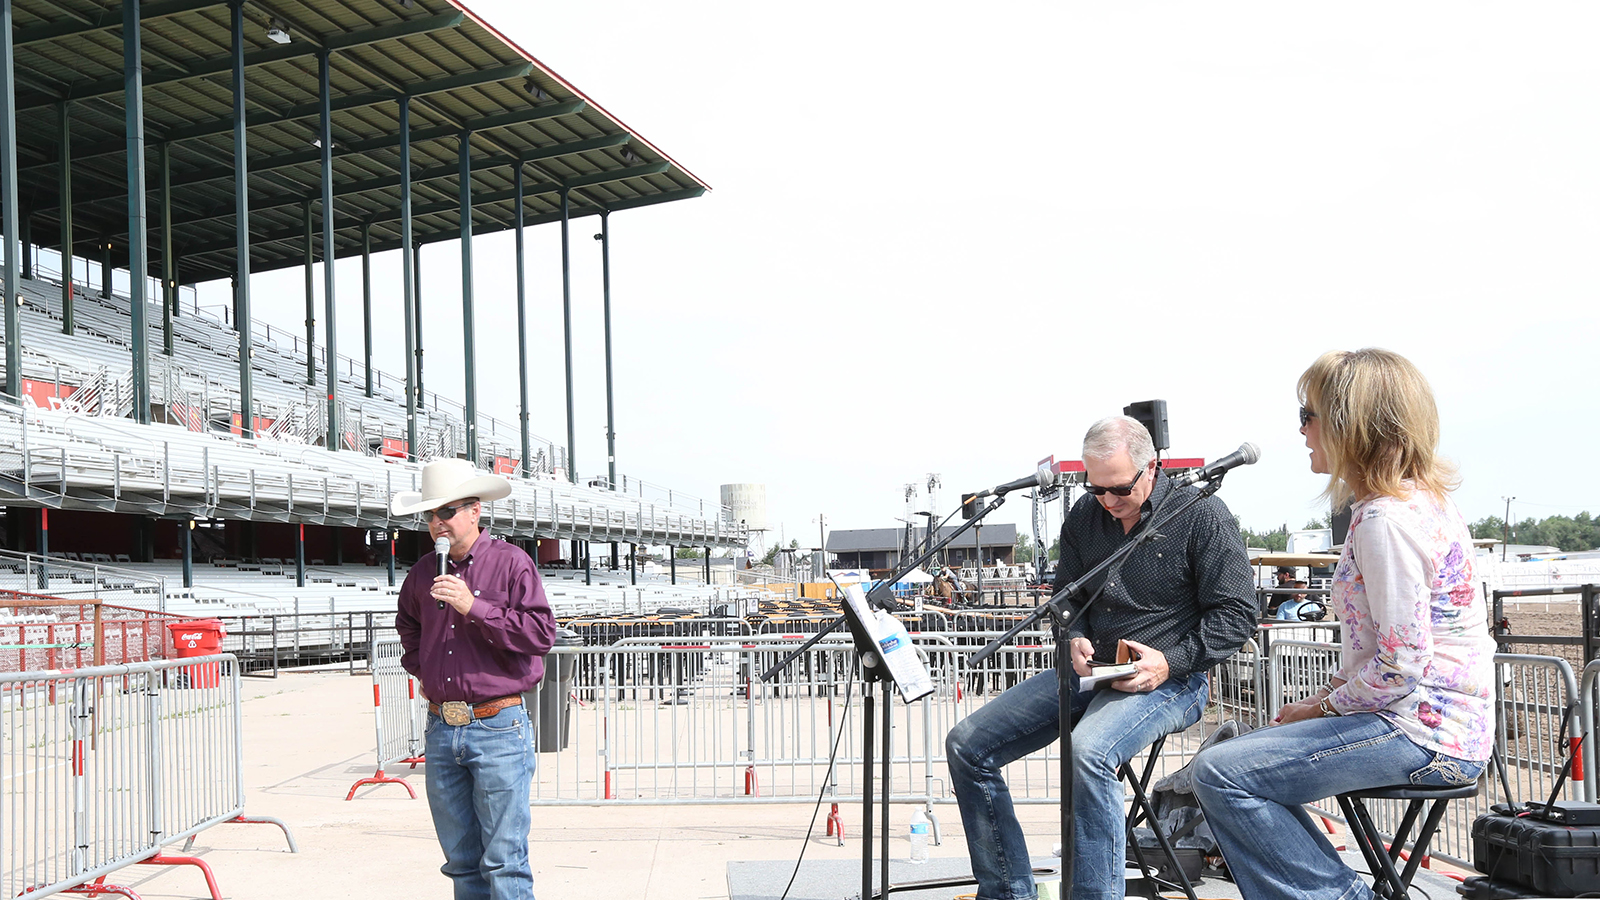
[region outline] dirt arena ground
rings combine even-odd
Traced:
[[[1540,642],[1539,637],[1555,636],[1581,638],[1583,631],[1580,603],[1575,598],[1547,601],[1542,600],[1506,601],[1504,605],[1504,616],[1509,624],[1513,645],[1507,649],[1511,652],[1559,656],[1567,659],[1577,676],[1581,674],[1583,653],[1581,645],[1565,645]]]

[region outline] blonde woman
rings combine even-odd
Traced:
[[[1406,358],[1381,349],[1324,353],[1299,379],[1300,421],[1313,472],[1330,475],[1326,493],[1337,509],[1349,505],[1352,524],[1333,578],[1331,614],[1341,623],[1342,660],[1338,672],[1312,698],[1283,706],[1275,725],[1214,746],[1196,758],[1196,794],[1244,898],[1366,898],[1373,892],[1339,857],[1301,804],[1353,790],[1401,784],[1445,786],[1471,783],[1489,759],[1493,745],[1492,674],[1493,644],[1473,579],[1473,550],[1467,526],[1448,494],[1457,485],[1453,469],[1437,456],[1439,424],[1432,392],[1422,375]]]

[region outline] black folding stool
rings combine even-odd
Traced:
[[[1450,800],[1475,796],[1480,788],[1475,781],[1467,785],[1443,787],[1400,785],[1353,791],[1336,796],[1352,838],[1359,848],[1374,878],[1373,891],[1379,897],[1391,900],[1409,900],[1408,888],[1443,817]],[[1386,847],[1364,803],[1368,800],[1404,800],[1409,802],[1397,828],[1392,844]],[[1410,857],[1403,871],[1397,870],[1396,866],[1411,830],[1426,805],[1427,811],[1415,838]]]

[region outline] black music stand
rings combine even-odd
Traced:
[[[896,682],[879,644],[872,638],[873,630],[844,588],[834,581],[844,595],[841,603],[843,619],[847,622],[860,663],[863,685],[863,745],[862,774],[863,778],[862,871],[861,898],[872,898],[873,828],[873,766],[876,741],[874,715],[878,692],[882,695],[881,721],[882,747],[880,790],[881,821],[880,884],[884,895],[889,891],[889,859],[890,805],[892,782],[892,706],[889,686]]]

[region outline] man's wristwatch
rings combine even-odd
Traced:
[[[1329,702],[1327,697],[1324,697],[1319,700],[1318,708],[1321,717],[1326,717],[1339,716],[1340,714],[1337,710],[1333,708]]]

